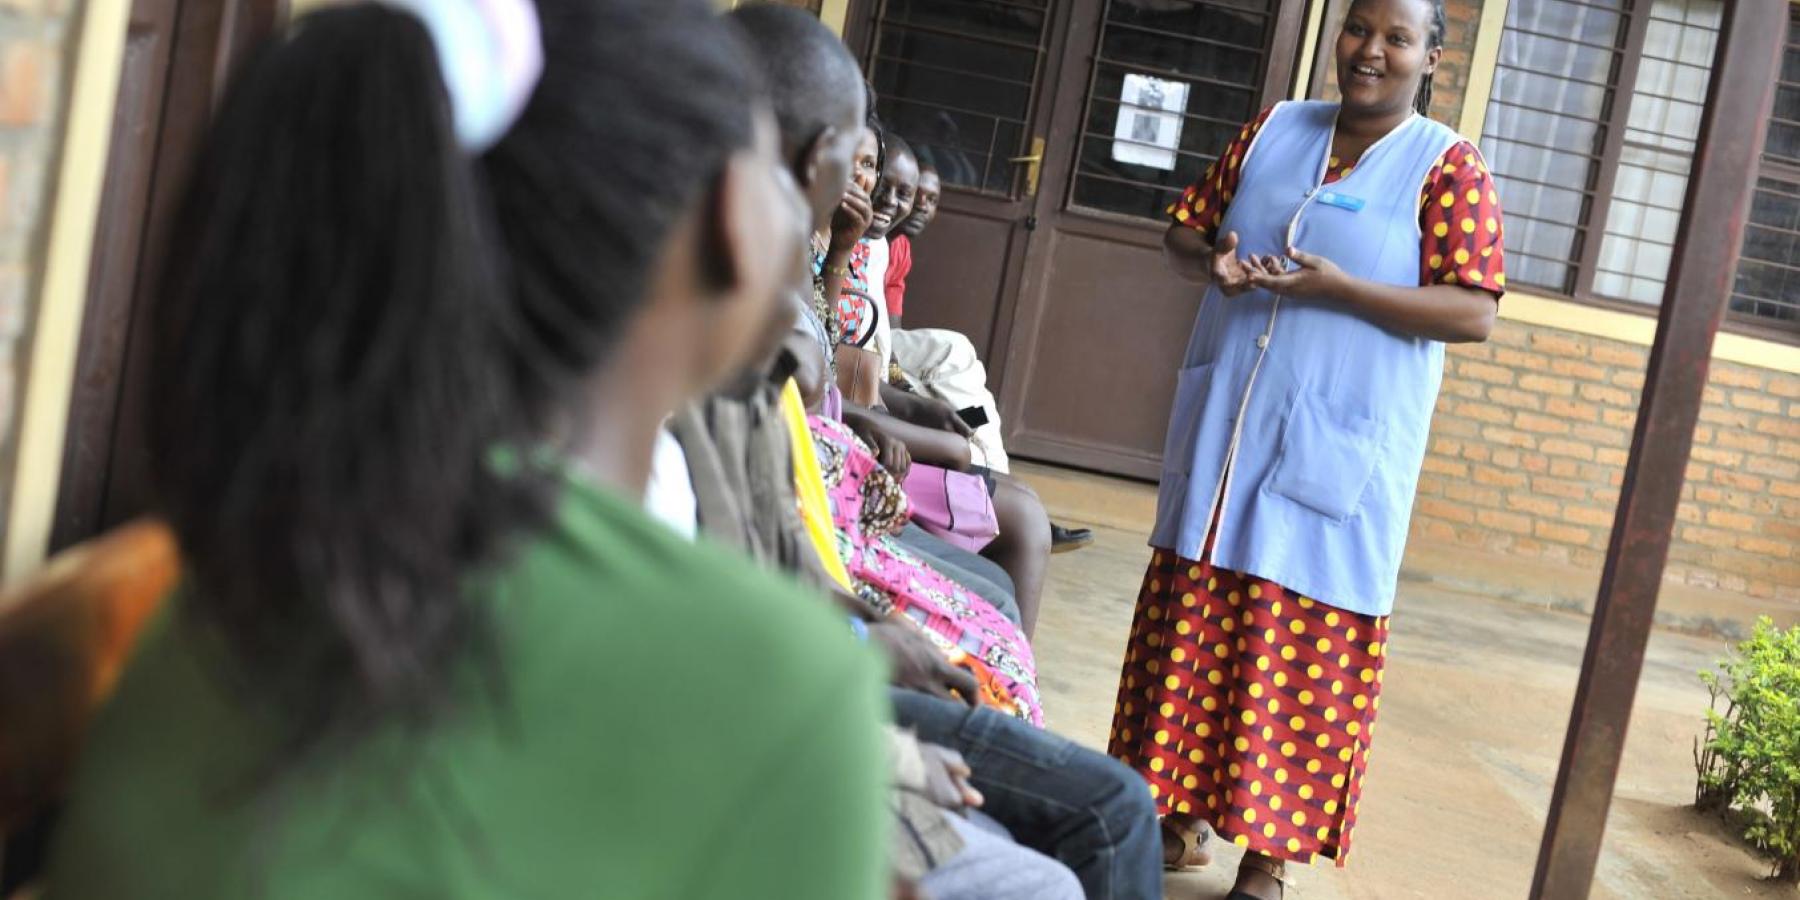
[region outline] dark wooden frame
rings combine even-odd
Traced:
[[[93,252],[87,306],[83,318],[51,544],[52,553],[87,538],[141,511],[142,402],[150,289],[157,277],[155,263],[199,141],[231,69],[244,53],[288,19],[288,0],[174,0],[174,18],[153,35],[134,5],[133,18]],[[131,53],[161,53],[163,79],[152,86],[136,82]],[[162,45],[139,47],[135,41],[139,36]]]
[[[1741,2],[1727,4],[1693,166],[1649,362],[1644,391],[1563,754],[1530,897],[1536,900],[1583,900],[1591,889],[1642,667],[1712,355],[1712,347],[1731,292],[1765,135],[1762,123],[1771,103],[1786,41],[1787,3]]]

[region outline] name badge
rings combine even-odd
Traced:
[[[1327,205],[1347,210],[1351,212],[1358,212],[1364,207],[1365,201],[1361,198],[1332,191],[1324,191],[1318,197],[1318,202]]]

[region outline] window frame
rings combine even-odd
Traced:
[[[1647,37],[1652,20],[1653,0],[1634,0],[1617,12],[1626,18],[1627,30],[1616,71],[1608,80],[1611,96],[1602,116],[1594,120],[1606,129],[1606,137],[1596,158],[1595,183],[1588,214],[1579,222],[1570,225],[1581,233],[1581,250],[1567,263],[1574,268],[1574,288],[1566,292],[1549,286],[1514,280],[1508,286],[1518,291],[1610,310],[1655,318],[1661,303],[1652,305],[1596,293],[1594,287],[1607,226],[1613,211],[1614,187],[1619,175]],[[1776,342],[1800,345],[1800,325],[1791,327],[1760,317],[1726,309],[1721,330]],[[1764,155],[1758,173],[1770,171],[1800,176],[1800,166],[1773,162]],[[1790,29],[1800,27],[1800,5],[1790,0]],[[1479,141],[1488,140],[1492,117],[1484,117],[1483,134],[1474,137]],[[1709,68],[1709,94],[1718,64],[1716,56]],[[1503,23],[1502,42],[1512,29]],[[1491,95],[1482,99],[1484,106],[1495,102]],[[1690,186],[1695,175],[1691,168],[1687,178]],[[1697,162],[1702,140],[1691,162]],[[1509,140],[1504,134],[1493,134],[1498,139]],[[1685,190],[1680,205],[1687,206]],[[1529,0],[1511,0],[1518,4]]]

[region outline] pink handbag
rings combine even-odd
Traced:
[[[986,482],[980,475],[949,470],[936,466],[915,462],[911,466],[902,486],[912,510],[912,520],[929,532],[965,550],[976,553],[1000,534],[997,517]]]

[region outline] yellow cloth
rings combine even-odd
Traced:
[[[782,387],[780,407],[783,419],[788,428],[795,475],[795,485],[801,519],[826,572],[845,590],[855,594],[842,558],[838,554],[834,527],[822,473],[813,446],[813,441],[804,404],[795,381],[791,377]]]

